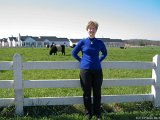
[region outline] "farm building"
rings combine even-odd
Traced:
[[[21,36],[20,33],[18,37],[8,37],[8,39],[6,38],[0,39],[0,47],[46,47],[47,45],[51,46],[49,45],[56,44],[63,45],[73,47],[77,44],[80,39],[74,39],[62,38],[58,38],[55,36],[41,36],[37,37],[29,36]],[[107,47],[124,47],[125,45],[124,41],[120,39],[101,38],[97,38],[103,41]]]
[[[121,39],[117,39],[103,38],[97,38],[101,40],[102,40],[107,47],[124,47],[125,45],[124,41]]]
[[[14,36],[7,38],[9,39],[4,38],[0,40],[0,47],[45,47],[47,45],[58,44],[62,45],[69,46],[69,40],[66,38],[58,38],[54,36],[42,36],[38,37],[28,36],[21,36],[20,33],[18,37],[12,37]]]
[[[0,47],[5,47],[3,46],[9,47],[9,43],[8,43],[6,38],[2,38],[4,39],[0,39]]]
[[[19,36],[20,41],[22,42],[21,46],[24,47],[45,47],[47,45],[58,44],[62,45],[69,46],[69,40],[66,38],[58,38],[54,36],[42,36],[38,37],[28,36]]]
[[[104,38],[97,38],[101,40],[102,40],[107,47],[124,47],[125,45],[124,41],[120,39],[116,39]],[[69,40],[70,42],[70,46],[74,47],[78,42],[78,41],[82,39],[71,39]]]

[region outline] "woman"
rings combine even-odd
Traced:
[[[92,115],[96,115],[97,119],[100,120],[101,114],[100,115],[101,96],[101,87],[103,79],[103,75],[101,65],[102,60],[107,56],[107,50],[103,42],[95,37],[95,35],[98,29],[98,23],[94,21],[89,21],[86,27],[89,37],[85,39],[79,41],[72,51],[72,56],[77,60],[80,62],[80,80],[83,92],[83,96],[84,104],[87,114],[88,118],[91,119],[92,117]],[[92,104],[91,95],[91,91],[93,88],[93,107]],[[79,57],[81,56],[77,54],[81,51],[82,53],[82,57]],[[99,57],[99,53],[101,52],[101,54]]]

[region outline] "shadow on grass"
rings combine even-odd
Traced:
[[[0,119],[3,120],[9,119],[10,120],[22,120],[20,119],[27,120],[71,120],[87,120],[87,118],[85,116],[84,110],[84,106],[82,105],[59,105],[57,106],[38,106],[28,107],[24,107],[24,116],[20,117],[15,115],[14,112],[15,108],[13,106],[0,108]],[[140,102],[138,103],[128,103],[116,104],[118,103],[112,104],[103,104],[101,108],[102,115],[102,119],[105,120],[134,120],[151,119],[155,119],[160,120],[160,108],[154,108],[151,102]],[[97,120],[96,119],[94,115],[93,120]]]
[[[60,105],[56,106],[42,106],[30,107],[26,107],[24,108],[24,112],[26,115],[33,116],[45,116],[56,115],[54,116],[58,115],[67,114],[72,114],[76,113],[79,114],[83,114],[83,113],[79,108],[78,110],[75,106],[69,105]]]

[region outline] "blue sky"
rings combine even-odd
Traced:
[[[96,20],[99,24],[99,28],[96,35],[98,37],[104,37],[124,39],[145,39],[160,40],[160,0],[0,0],[0,38],[13,36],[17,37],[20,32],[21,35],[44,36],[52,36],[72,38],[82,38],[89,37],[85,29],[86,23],[90,20]]]

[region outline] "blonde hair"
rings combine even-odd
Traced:
[[[99,25],[98,24],[96,21],[89,21],[87,25],[86,26],[86,30],[88,30],[89,26],[95,26],[96,30],[97,30]]]

